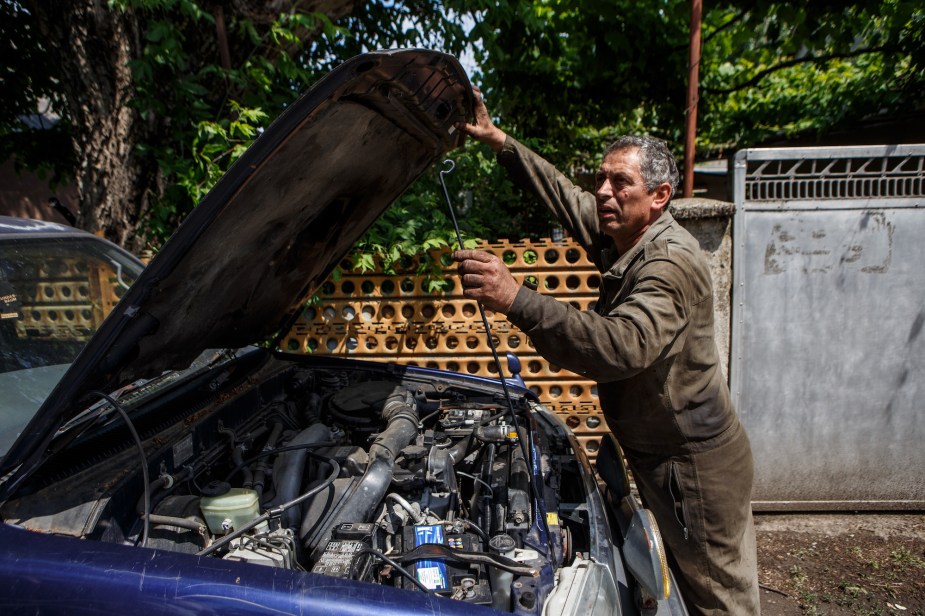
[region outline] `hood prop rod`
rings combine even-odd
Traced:
[[[519,428],[512,400],[496,347],[491,332],[490,327],[483,304],[477,302],[483,325],[486,333],[487,339],[503,390],[505,398],[515,429]],[[439,177],[446,201],[460,250],[464,248],[463,242],[454,209],[446,186],[445,177],[455,169],[455,161],[448,159],[443,162],[449,168],[439,171]]]
[[[530,434],[529,430],[523,433],[521,432],[511,396],[505,376],[491,332],[490,326],[483,304],[477,302],[482,321],[486,334],[488,343],[504,394],[513,427],[519,436],[523,434]],[[439,172],[439,177],[460,250],[464,248],[463,242],[454,209],[446,186],[445,177],[455,169],[455,161],[448,159],[443,162],[449,167]],[[539,492],[534,480],[532,469],[529,474],[531,491],[534,498],[534,503],[539,503]],[[528,451],[522,438],[517,438],[520,448],[525,460],[531,460],[532,467],[533,456]],[[552,555],[548,525],[547,526],[544,519],[538,522],[544,525],[546,533],[547,547]],[[538,510],[535,505],[532,509],[534,513]]]

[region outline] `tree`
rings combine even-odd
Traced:
[[[686,69],[686,43],[689,9],[685,0],[669,0],[655,4],[621,0],[568,0],[554,3],[530,0],[512,0],[500,6],[483,2],[475,9],[472,36],[476,41],[477,58],[484,74],[483,84],[492,102],[491,111],[515,133],[537,139],[544,153],[557,162],[574,162],[576,137],[580,142],[588,130],[593,133],[615,125],[635,127],[670,140],[680,135],[673,116],[683,112]],[[587,161],[581,159],[575,167],[580,170]]]
[[[683,137],[688,51],[689,0],[641,3],[630,0],[511,0],[500,5],[483,1],[471,10],[477,24],[472,33],[493,113],[518,135],[535,137],[538,147],[555,163],[572,167],[576,176],[597,165],[596,157],[608,139],[622,132],[645,133],[665,139],[680,153]],[[808,129],[825,133],[875,113],[895,113],[921,106],[925,69],[925,11],[919,2],[900,0],[870,0],[798,4],[767,0],[744,2],[713,2],[705,6],[701,74],[700,152],[753,145],[766,139]],[[457,1],[458,8],[473,7],[472,2]]]
[[[16,81],[17,89],[4,88],[1,132],[8,138],[5,154],[14,153],[33,166],[41,159],[59,175],[70,171],[77,183],[79,198],[78,225],[92,231],[100,230],[117,243],[139,249],[146,238],[163,238],[255,136],[259,124],[276,115],[313,76],[312,69],[293,60],[322,33],[333,37],[337,32],[331,21],[351,11],[355,0],[332,0],[256,2],[237,0],[215,5],[209,12],[197,0],[77,0],[73,2],[3,0],[0,33],[8,42],[9,63],[3,81]],[[51,136],[68,135],[71,147],[65,152],[51,150],[42,134],[22,128],[16,116],[33,112],[41,98],[47,98],[63,119]]]
[[[57,3],[50,0],[0,0],[0,30],[7,64],[0,93],[0,158],[15,152],[18,163],[76,177],[80,190],[81,225],[134,248],[162,241],[268,122],[319,76],[343,59],[369,49],[420,45],[460,54],[470,44],[479,67],[475,75],[500,123],[582,182],[597,165],[602,146],[620,132],[644,133],[664,138],[680,153],[683,132],[688,40],[689,0],[641,3],[630,0],[443,0],[219,0],[121,0]],[[894,113],[921,107],[925,69],[925,9],[908,0],[825,1],[798,6],[786,1],[710,2],[704,15],[699,144],[701,154],[753,145],[769,138],[810,129],[822,135],[874,113]],[[471,146],[453,155],[458,169],[447,179],[468,236],[515,238],[546,235],[553,223],[543,210],[525,202],[493,162],[489,150]],[[356,262],[367,267],[374,255],[389,264],[419,249],[452,243],[453,237],[435,170],[404,195],[361,243]],[[53,130],[23,130],[17,118],[33,112],[44,97],[63,117]]]
[[[889,0],[845,3],[826,2],[803,5],[763,1],[719,7],[710,13],[710,31],[704,39],[702,94],[707,121],[701,142],[702,150],[741,147],[809,131],[817,135],[847,127],[871,115],[889,115],[920,109],[925,83],[925,11],[919,1]]]

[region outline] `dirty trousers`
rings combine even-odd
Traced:
[[[623,449],[644,503],[654,514],[669,554],[669,562],[674,572],[683,600],[691,614],[728,615],[741,616],[758,615],[760,611],[757,574],[755,534],[750,504],[753,470],[750,445],[744,430],[738,422],[713,439],[691,445],[691,453],[669,457]]]

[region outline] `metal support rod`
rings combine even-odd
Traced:
[[[496,367],[506,400],[508,406],[511,414],[513,425],[517,428],[517,422],[512,401],[503,370],[491,332],[490,325],[482,303],[478,302],[478,306],[487,337],[487,341]],[[449,158],[443,162],[450,167],[440,171],[439,176],[460,250],[464,248],[460,231],[450,197],[445,182],[445,175],[451,173],[455,168],[455,162]]]
[[[701,32],[702,0],[692,0],[691,5],[690,40],[688,84],[684,157],[684,171],[683,196],[689,199],[693,194],[694,166],[699,88],[699,68],[701,53]]]
[[[491,332],[490,325],[484,308],[481,303],[477,302],[487,339],[498,374],[510,415],[511,422],[518,435],[522,435],[508,386]],[[455,162],[449,158],[443,162],[448,168],[440,171],[439,175],[440,181],[451,217],[459,248],[463,250],[463,242],[455,214],[444,177],[455,169]],[[542,518],[533,522],[541,525],[545,530],[548,555],[553,555],[553,550],[548,523]],[[517,438],[519,446],[525,460],[531,460],[531,469],[533,468],[532,445],[529,452],[523,438]],[[540,499],[540,493],[531,470],[529,474],[531,491],[536,504]],[[535,512],[537,508],[531,505],[531,511]]]

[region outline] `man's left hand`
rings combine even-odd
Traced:
[[[521,286],[516,282],[508,269],[497,256],[485,251],[473,250],[458,250],[453,252],[453,259],[459,263],[458,270],[463,287],[463,295],[468,298],[475,299],[489,309],[500,313],[507,314]]]

